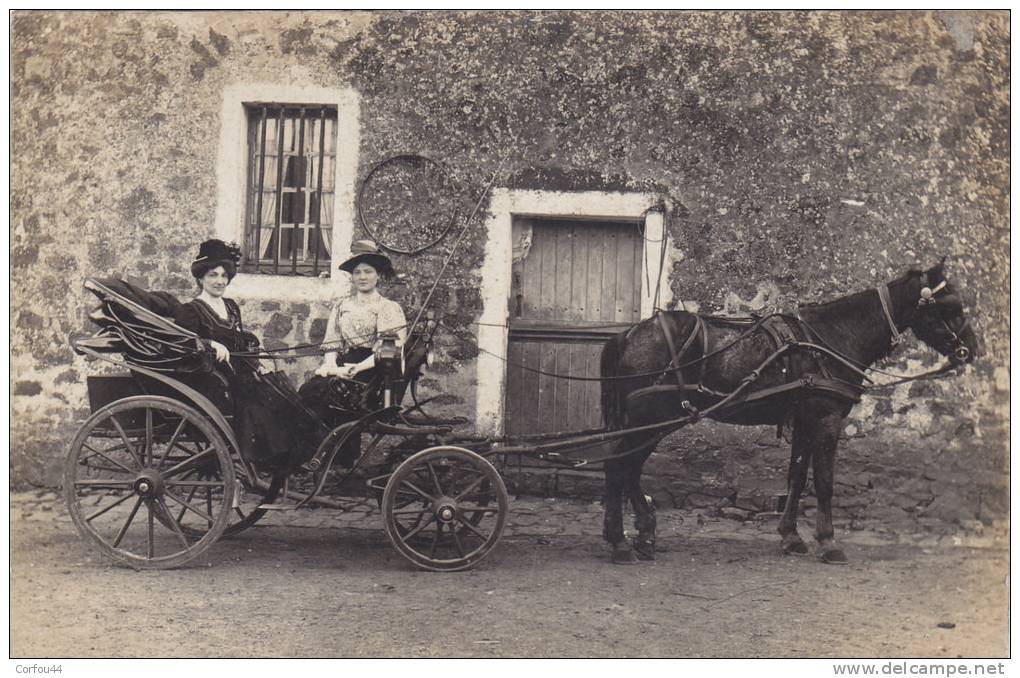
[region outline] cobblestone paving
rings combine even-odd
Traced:
[[[548,538],[586,536],[601,540],[602,522],[601,504],[563,499],[523,497],[511,498],[510,513],[504,536]],[[728,539],[776,541],[777,514],[752,514],[730,508],[709,508],[693,510],[667,509],[658,511],[658,538],[710,539],[724,537]],[[849,530],[837,524],[837,538],[845,543],[866,546],[908,544],[923,547],[1001,548],[1009,545],[1008,521],[995,521],[990,526],[972,520],[964,526],[946,526],[947,534],[914,533],[884,529]],[[383,530],[382,516],[373,499],[339,499],[343,508],[311,508],[271,511],[257,525],[321,529],[339,528],[373,530]],[[65,521],[72,530],[63,497],[56,492],[41,490],[10,492],[11,521]],[[801,517],[801,533],[807,539],[813,528],[813,519]],[[630,518],[626,517],[628,532]]]

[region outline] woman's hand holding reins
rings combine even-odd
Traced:
[[[315,370],[314,374],[317,376],[324,377],[333,376],[337,374],[337,368],[333,365],[328,362],[324,362]]]
[[[230,358],[230,353],[226,346],[219,342],[210,339],[209,343],[210,347],[214,350],[216,362],[227,362]]]

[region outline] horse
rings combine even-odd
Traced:
[[[619,439],[605,463],[604,538],[610,545],[614,564],[654,559],[656,518],[653,502],[642,491],[640,481],[643,464],[667,432],[647,425],[675,420],[686,424],[703,417],[738,425],[792,426],[792,446],[788,472],[788,498],[778,525],[783,553],[807,556],[808,548],[797,531],[797,514],[809,467],[813,465],[817,507],[815,536],[820,560],[829,563],[846,563],[846,556],[833,537],[832,504],[835,455],[842,423],[864,390],[865,370],[892,352],[908,328],[921,341],[950,360],[946,370],[971,362],[977,352],[977,337],[964,316],[962,302],[945,277],[943,260],[927,270],[911,270],[891,282],[825,303],[801,305],[796,316],[780,314],[742,319],[699,315],[684,311],[661,311],[608,340],[600,355],[602,421],[608,430],[644,427]],[[623,496],[629,499],[635,514],[634,550],[626,541],[623,525]]]

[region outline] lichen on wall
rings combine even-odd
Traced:
[[[1008,387],[1000,375],[1008,368],[1009,14],[1002,12],[76,12],[15,12],[11,44],[12,477],[18,483],[56,483],[61,452],[85,413],[84,378],[102,369],[70,354],[68,340],[91,332],[85,313],[93,306],[80,284],[86,275],[113,275],[185,297],[195,290],[187,268],[196,244],[214,232],[217,188],[216,157],[223,90],[237,84],[271,82],[354,88],[361,98],[358,178],[397,150],[424,153],[444,161],[471,206],[494,173],[499,186],[557,191],[602,190],[656,192],[668,209],[666,225],[676,249],[672,294],[709,312],[787,308],[871,287],[943,255],[985,351],[968,375],[913,394],[903,390],[868,397],[847,424],[844,460],[853,468],[952,467],[987,496],[1003,489],[992,476],[1008,473],[1002,451]],[[663,452],[666,472],[678,486],[781,483],[783,461],[725,455],[726,446],[755,451],[760,431],[717,428],[717,460],[679,443]],[[435,297],[444,324],[469,335],[481,311],[479,276],[486,234],[482,217],[470,224]],[[243,299],[246,321],[272,347],[321,339],[330,300],[289,303],[270,298]],[[440,364],[424,384],[430,394],[445,393],[449,412],[469,413],[476,350],[450,333],[439,334]],[[410,309],[420,303],[455,243],[450,236],[426,253],[393,257],[404,276],[387,291]],[[933,364],[930,352],[912,343],[883,367],[901,371]],[[316,364],[311,356],[281,364],[298,381]],[[980,473],[956,455],[980,449]],[[864,497],[870,491],[862,470],[850,476]],[[981,513],[969,498],[960,510]]]

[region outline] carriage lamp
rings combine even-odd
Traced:
[[[384,389],[383,394],[383,406],[388,408],[391,404],[393,381],[402,377],[402,352],[397,345],[398,337],[395,333],[382,333],[380,337],[380,343],[375,352],[375,363],[383,378]]]

